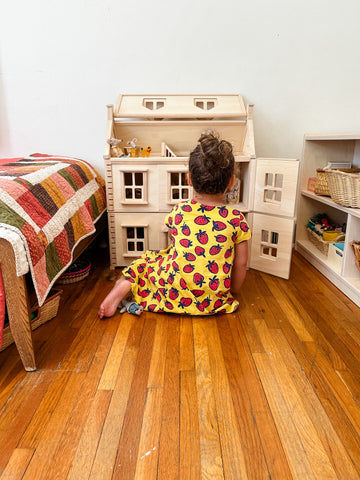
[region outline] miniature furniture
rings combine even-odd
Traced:
[[[356,259],[351,245],[352,241],[360,241],[360,209],[347,207],[334,202],[330,196],[318,195],[309,190],[309,178],[315,177],[317,168],[323,169],[330,162],[336,163],[339,169],[341,164],[348,166],[349,162],[354,167],[360,167],[360,134],[305,134],[304,139],[302,169],[298,211],[298,220],[296,240],[296,250],[300,253],[346,295],[360,307],[360,275],[356,265]],[[344,248],[343,252],[337,252],[332,245],[327,255],[320,251],[309,239],[307,235],[306,226],[308,219],[318,213],[324,213],[335,222],[341,224],[346,223],[346,232]]]
[[[39,303],[46,298],[47,291],[43,291],[43,295],[39,300],[40,283],[44,284],[44,278],[38,278],[36,272],[40,273],[39,265],[33,263],[34,259],[31,254],[35,252],[40,255],[36,247],[36,241],[41,238],[46,245],[52,246],[44,255],[44,267],[53,272],[54,278],[44,285],[49,291],[56,280],[70,264],[75,259],[82,253],[106,226],[104,181],[86,162],[66,157],[54,157],[37,155],[13,163],[2,160],[0,167],[0,264],[11,333],[26,371],[36,370],[35,354],[32,341],[31,307],[30,294],[37,290]],[[30,188],[21,195],[12,197],[10,193],[14,190],[14,180],[17,185],[33,185],[34,189]],[[50,222],[57,221],[49,229],[45,219],[51,210]],[[66,186],[65,177],[76,188],[72,189]],[[14,211],[14,217],[2,214],[10,210]],[[64,195],[56,195],[57,188],[63,191]],[[54,235],[58,228],[60,237]],[[19,274],[19,268],[23,268],[23,274]],[[28,236],[29,231],[38,233]]]
[[[246,217],[253,232],[249,266],[287,278],[289,274],[294,225],[294,214],[299,161],[294,160],[256,159],[253,123],[253,105],[245,107],[242,95],[120,95],[116,106],[108,105],[107,131],[104,156],[107,197],[111,268],[126,266],[146,250],[167,248],[169,240],[163,219],[176,203],[189,199],[193,194],[187,182],[188,160],[190,151],[195,147],[202,132],[206,130],[216,130],[222,138],[232,142],[236,164],[235,170],[236,180],[234,187],[226,194],[227,202],[236,205]]]

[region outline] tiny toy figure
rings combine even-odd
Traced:
[[[139,156],[141,149],[141,148],[136,145],[137,139],[138,138],[133,138],[132,140],[127,142],[127,145],[129,145],[129,147],[124,147],[124,149],[123,149],[125,154],[130,156],[131,157],[139,157]]]
[[[142,149],[142,157],[149,157],[152,149],[151,146],[148,146],[147,149]]]
[[[130,301],[123,299],[120,304],[119,306],[120,310],[120,313],[129,312],[127,313],[133,314],[139,316],[143,311],[143,307],[135,302],[136,301]]]
[[[112,156],[118,157],[122,156],[123,153],[121,147],[120,149],[119,144],[123,141],[122,139],[118,139],[111,137],[111,138],[107,140],[108,144],[110,145],[111,155]]]
[[[134,148],[138,146],[136,146],[137,138],[133,138],[132,140],[127,142],[128,146],[129,144],[131,148]]]

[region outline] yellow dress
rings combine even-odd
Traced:
[[[230,294],[232,264],[234,256],[234,245],[250,238],[251,232],[245,219],[240,211],[229,206],[207,206],[192,200],[177,204],[166,218],[165,222],[171,234],[172,242],[166,250],[147,251],[122,272],[125,278],[131,282],[133,296],[136,302],[143,306],[145,310],[156,312],[168,312],[195,315],[204,315],[234,312],[238,307],[238,301]]]

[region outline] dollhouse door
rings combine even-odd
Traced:
[[[264,272],[288,279],[290,274],[290,269],[295,223],[295,211],[299,171],[299,161],[291,159],[272,159],[258,158],[256,162],[255,184],[252,213],[252,238],[250,250],[250,267]]]

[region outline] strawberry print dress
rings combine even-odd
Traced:
[[[166,218],[165,222],[171,234],[172,244],[165,250],[147,251],[122,272],[124,276],[131,283],[132,291],[135,301],[149,311],[199,315],[234,312],[238,307],[238,301],[230,294],[232,264],[234,256],[234,244],[250,239],[251,233],[244,217],[240,211],[229,206],[207,206],[192,200],[177,204]]]

